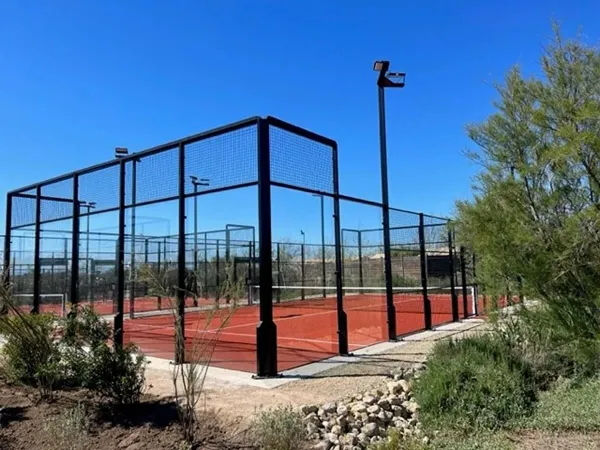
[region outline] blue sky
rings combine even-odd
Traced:
[[[339,141],[341,191],[345,194],[380,200],[376,85],[372,65],[374,59],[391,59],[393,70],[408,72],[406,89],[387,92],[390,199],[393,206],[443,215],[451,214],[455,200],[470,197],[471,179],[476,169],[462,155],[470,145],[464,131],[465,123],[482,120],[492,111],[493,83],[502,79],[505,71],[518,62],[528,74],[536,71],[541,48],[551,35],[551,20],[558,19],[566,35],[573,35],[580,26],[590,42],[598,41],[600,2],[577,2],[577,8],[564,1],[499,2],[464,0],[367,2],[307,0],[301,2],[256,0],[151,2],[147,1],[4,1],[0,3],[0,210],[5,211],[5,191],[111,159],[115,145],[136,151],[249,116],[274,115]],[[309,233],[307,240],[318,238],[318,199],[296,194],[275,194],[275,234],[300,236],[300,228]],[[201,230],[223,222],[255,222],[254,191],[230,213],[223,208],[225,196],[200,201],[202,210],[215,212],[202,218]],[[349,206],[342,210],[344,227],[375,226],[381,221],[377,211]],[[158,217],[171,221],[171,210],[139,212],[151,222]],[[111,228],[101,221],[91,228]]]

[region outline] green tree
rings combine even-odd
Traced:
[[[565,41],[555,26],[555,38],[545,49],[541,58],[541,76],[525,78],[517,66],[509,71],[503,83],[497,86],[499,97],[494,105],[497,111],[482,123],[469,125],[466,131],[478,148],[468,156],[480,166],[481,170],[475,181],[473,200],[457,202],[458,232],[461,239],[479,255],[478,277],[488,293],[519,292],[541,300],[556,325],[577,340],[597,341],[600,333],[600,51],[578,39]]]

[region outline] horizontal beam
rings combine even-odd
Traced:
[[[311,140],[316,141],[333,148],[337,145],[336,141],[308,130],[304,128],[292,124],[272,116],[267,116],[266,120],[269,124]]]
[[[40,198],[43,201],[50,201],[67,203],[71,204],[75,202],[71,199],[69,199],[58,197],[49,196],[41,195]],[[19,193],[15,193],[17,194],[13,194],[13,197],[18,198],[26,198],[34,200],[36,199],[36,195]]]

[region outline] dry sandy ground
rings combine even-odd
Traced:
[[[452,330],[423,332],[406,339],[402,344],[384,352],[355,358],[354,362],[334,367],[312,376],[293,380],[273,388],[268,388],[236,382],[231,383],[224,379],[209,377],[206,381],[204,398],[201,406],[217,409],[224,416],[242,423],[257,409],[274,407],[280,405],[322,404],[329,401],[341,400],[355,394],[384,386],[389,381],[391,369],[407,367],[423,362],[437,340],[453,337],[455,338],[485,331],[486,324],[480,320],[472,320],[459,324],[453,324]],[[159,368],[150,364],[147,370],[147,381],[150,386],[149,393],[163,397],[173,395],[171,375],[164,365]],[[250,375],[247,375],[248,382],[252,384]]]

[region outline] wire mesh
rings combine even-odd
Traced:
[[[287,131],[275,126],[271,125],[269,129],[271,152],[271,177],[272,181],[325,193],[333,193],[333,149],[329,146]]]
[[[136,204],[164,199],[178,196],[179,164],[179,151],[177,147],[128,161],[126,168],[126,199],[127,205],[133,204],[134,198]],[[134,170],[136,174],[135,187],[135,194],[133,191],[133,176]]]
[[[18,195],[13,196],[11,202],[12,213],[11,220],[11,227],[14,229],[21,227],[31,226],[35,223],[36,209],[36,202],[35,198],[27,197],[23,197]]]
[[[79,178],[79,200],[87,202],[95,202],[96,206],[94,211],[97,213],[108,210],[118,208],[119,204],[119,165],[112,166],[81,175]]]
[[[73,179],[71,178],[65,180],[41,186],[41,209],[40,222],[45,222],[71,218],[73,214],[73,209],[74,205],[73,198]],[[49,199],[46,197],[52,197],[56,199]]]

